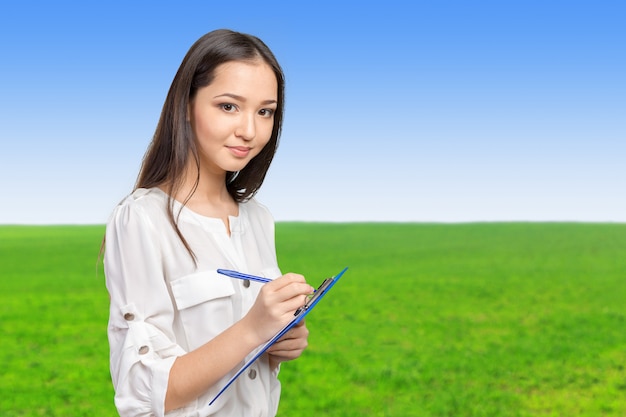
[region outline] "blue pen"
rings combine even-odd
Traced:
[[[221,269],[217,269],[217,272],[224,275],[234,278],[245,280],[249,280],[263,283],[267,283],[273,280],[266,278],[247,274],[236,271],[230,270]]]

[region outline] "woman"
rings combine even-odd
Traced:
[[[307,345],[308,330],[304,324],[294,328],[262,356],[211,406],[207,404],[253,352],[292,319],[294,312],[313,289],[300,274],[281,274],[276,260],[273,219],[267,209],[253,198],[262,183],[277,148],[283,114],[284,76],[270,49],[256,37],[227,30],[218,30],[201,37],[188,51],[170,87],[153,140],[148,149],[133,193],[115,208],[106,230],[105,271],[111,304],[108,332],[111,351],[111,369],[117,409],[122,416],[218,416],[275,416],[281,389],[277,376],[281,362],[298,358]],[[216,273],[217,268],[232,269],[272,279],[268,284],[234,279]]]

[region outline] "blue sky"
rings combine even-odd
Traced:
[[[626,12],[622,1],[382,1],[378,2],[213,2],[209,1],[149,2],[16,2],[0,6],[0,174],[4,180],[0,223],[104,223],[116,203],[132,188],[144,152],[153,133],[167,90],[184,54],[196,39],[212,29],[225,27],[258,35],[274,50],[287,76],[287,114],[280,148],[258,198],[270,208],[277,220],[350,221],[626,221]]]

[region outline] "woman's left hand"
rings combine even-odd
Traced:
[[[309,332],[303,319],[267,350],[272,368],[276,368],[279,363],[292,360],[299,357],[308,345],[308,338]]]

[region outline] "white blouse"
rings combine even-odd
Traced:
[[[121,416],[163,416],[169,372],[175,358],[201,346],[242,318],[252,306],[262,284],[230,278],[216,273],[217,268],[232,269],[273,279],[281,275],[276,259],[273,218],[267,209],[253,199],[239,205],[239,216],[229,218],[230,237],[222,220],[202,216],[174,201],[174,213],[180,230],[197,257],[197,267],[170,223],[166,213],[168,196],[158,188],[136,190],[116,207],[107,225],[104,263],[107,286],[111,299],[108,333],[110,348],[110,368],[115,391],[115,404]],[[270,371],[268,356],[264,354],[209,407],[210,401],[238,369],[232,371],[201,397],[179,409],[169,412],[166,416],[275,416],[281,391],[276,371]]]

